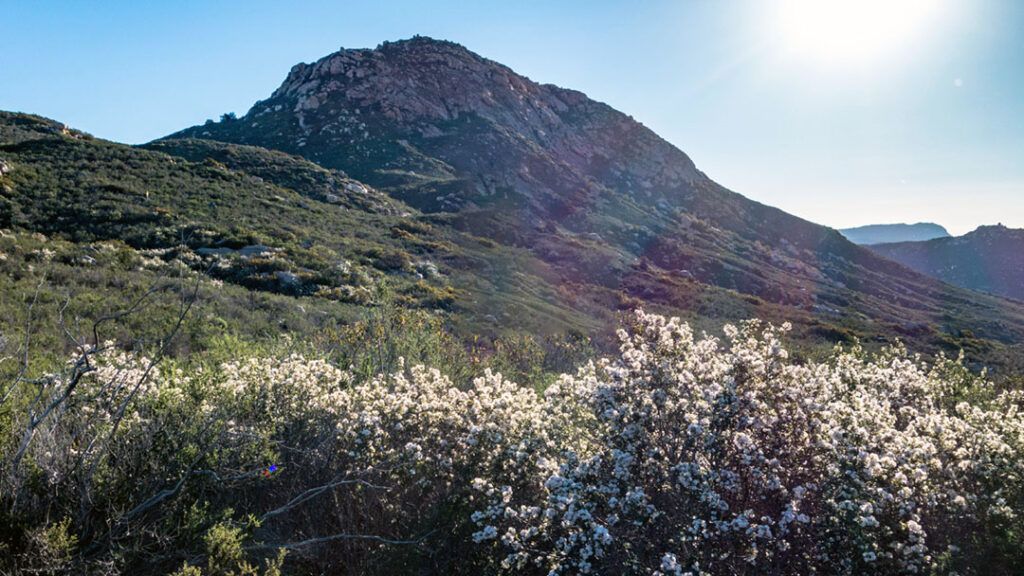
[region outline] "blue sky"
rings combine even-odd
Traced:
[[[1024,2],[1013,0],[936,0],[926,16],[874,43],[874,25],[886,26],[892,6],[930,0],[889,0],[886,10],[866,15],[865,30],[838,30],[857,41],[849,53],[793,40],[804,30],[823,31],[825,40],[835,35],[826,25],[794,29],[781,23],[787,0],[649,1],[383,2],[228,2],[183,0],[172,2],[0,1],[0,109],[32,112],[55,118],[104,138],[131,143],[147,141],[229,111],[242,112],[276,88],[294,63],[313,60],[343,47],[368,47],[417,34],[457,41],[538,81],[578,89],[637,118],[689,154],[709,176],[740,193],[821,223],[837,227],[882,222],[935,220],[958,234],[991,222],[1024,228],[1024,33]]]

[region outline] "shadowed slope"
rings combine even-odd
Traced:
[[[961,237],[941,238],[923,242],[906,242],[875,245],[870,248],[874,251],[923,273],[956,285],[1000,295],[1024,301],[1024,230],[1012,229],[1001,226],[985,226]]]

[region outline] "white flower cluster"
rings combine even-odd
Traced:
[[[456,474],[468,469],[500,475],[524,468],[528,456],[532,455],[535,443],[550,444],[545,430],[534,416],[542,402],[535,392],[518,386],[489,371],[463,391],[435,369],[415,365],[406,372],[378,377],[368,382],[343,390],[340,394],[336,423],[341,445],[349,456],[369,466],[379,466],[385,463],[412,462],[420,469],[429,468],[431,482],[456,480]]]

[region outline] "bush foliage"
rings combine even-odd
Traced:
[[[897,347],[878,354],[838,349],[823,363],[796,363],[781,344],[786,328],[751,322],[725,329],[725,340],[697,335],[682,321],[641,313],[622,331],[620,353],[553,378],[544,367],[578,355],[538,351],[537,343],[506,343],[492,362],[530,380],[520,385],[473,362],[473,351],[429,338],[430,325],[381,312],[338,341],[348,355],[289,346],[257,347],[229,343],[186,361],[163,360],[100,343],[78,349],[61,370],[3,387],[0,483],[0,571],[35,573],[155,574],[486,573],[531,574],[1006,574],[1023,563],[1024,429],[1021,392],[1001,392],[953,359],[928,364]]]

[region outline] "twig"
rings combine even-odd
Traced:
[[[284,513],[325,492],[339,486],[348,485],[360,485],[375,489],[387,490],[391,487],[376,485],[364,480],[358,479],[350,479],[346,478],[336,480],[318,487],[311,488],[298,495],[284,505],[276,509],[269,511],[262,515],[259,519],[261,523],[273,517]]]
[[[296,542],[277,544],[264,543],[245,547],[246,550],[269,549],[294,549],[339,540],[366,540],[379,542],[384,544],[399,545],[415,545],[421,543],[433,533],[429,532],[418,538],[410,540],[402,540],[392,539],[376,535],[343,533],[326,536],[312,538],[305,540]]]

